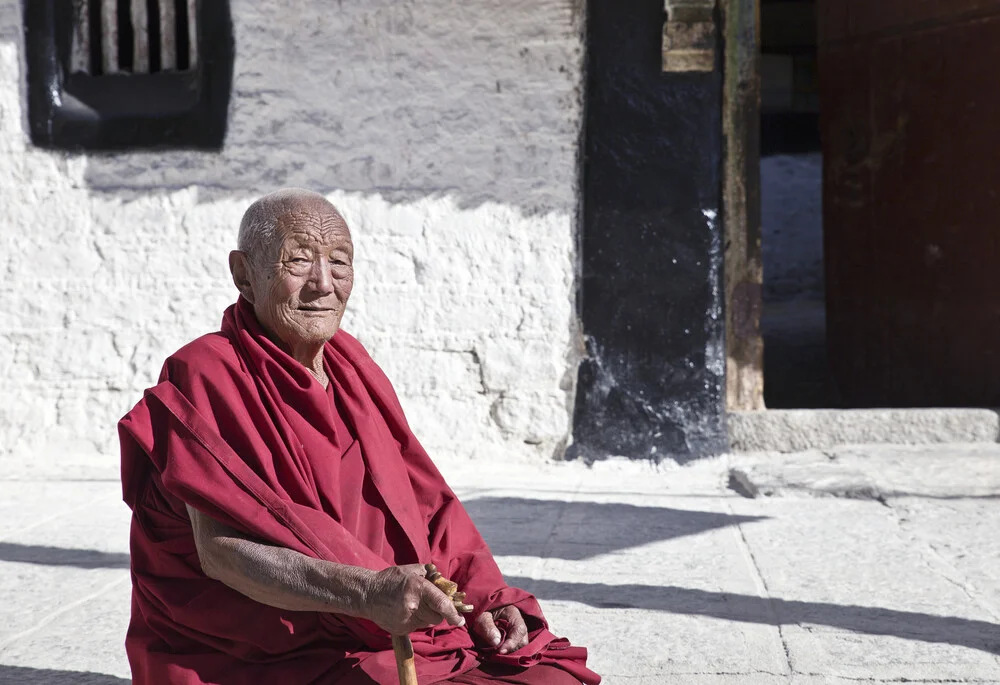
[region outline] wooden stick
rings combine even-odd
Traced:
[[[408,635],[391,637],[400,685],[418,685],[415,669],[413,647]],[[470,613],[474,606],[465,604],[466,593],[457,591],[457,584],[442,576],[433,564],[425,564],[426,572],[425,577],[433,583],[447,596],[451,599],[458,611],[462,613]]]
[[[392,643],[397,666],[397,671],[400,685],[418,685],[415,668],[412,644],[408,636],[405,635],[401,636],[392,636]]]

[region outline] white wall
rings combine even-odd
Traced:
[[[223,309],[236,298],[225,264],[242,211],[254,197],[280,186],[299,185],[324,192],[342,209],[356,235],[357,283],[344,327],[363,340],[394,381],[418,435],[432,452],[500,458],[551,458],[568,437],[578,338],[574,308],[578,138],[581,122],[582,0],[365,1],[295,0],[268,2],[232,0],[237,56],[226,148],[220,153],[191,152],[70,155],[34,149],[27,136],[21,0],[0,0],[0,458],[34,462],[40,468],[80,461],[108,467],[116,461],[115,423],[153,382],[165,356],[195,336],[217,329]]]

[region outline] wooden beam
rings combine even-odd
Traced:
[[[724,61],[723,130],[725,151],[723,181],[723,208],[725,243],[724,272],[726,315],[726,406],[728,411],[764,410],[763,342],[760,331],[763,274],[761,253],[759,168],[760,162],[760,13],[759,0],[723,0]]]
[[[119,69],[118,40],[118,5],[117,0],[93,0],[101,2],[102,6],[101,16],[102,20],[102,56],[103,74],[117,73]]]
[[[133,30],[133,73],[149,73],[150,67],[149,21],[159,19],[149,17],[147,7],[146,0],[131,0],[131,19]]]
[[[176,24],[175,2],[171,0],[161,0],[159,4],[160,18],[161,70],[170,71],[176,69],[177,63]]]
[[[200,0],[186,0],[187,4],[187,11],[189,34],[189,69],[194,69],[197,67],[200,57],[198,53],[199,39],[199,18],[198,9],[200,4]]]
[[[70,73],[89,73],[91,56],[90,33],[89,19],[90,15],[88,0],[73,0],[73,32],[71,45],[70,66]]]
[[[715,67],[716,26],[714,19],[715,0],[665,0],[666,20],[663,27],[662,46],[662,70],[666,72],[712,72]]]

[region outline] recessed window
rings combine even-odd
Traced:
[[[117,150],[139,148],[221,148],[224,140],[232,76],[233,46],[231,20],[226,0],[31,0],[24,5],[28,71],[29,117],[32,140],[38,146],[65,149]]]

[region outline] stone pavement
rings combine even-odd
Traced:
[[[527,465],[445,461],[440,464],[484,533],[508,579],[538,594],[556,631],[591,649],[591,664],[609,684],[650,685],[669,683],[728,685],[948,682],[1000,683],[1000,445],[966,445],[854,447],[786,455],[736,455],[683,466],[618,462]],[[3,462],[0,471],[0,683],[110,685],[128,683],[129,670],[121,647],[128,615],[127,509],[121,504],[113,459],[70,462],[58,470]]]

